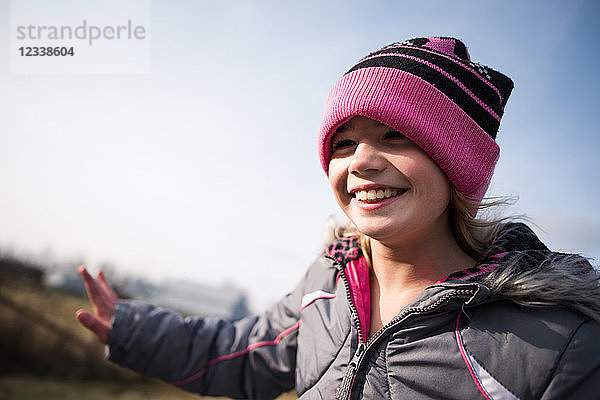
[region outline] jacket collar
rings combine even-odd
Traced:
[[[478,260],[476,266],[453,273],[442,279],[437,283],[453,281],[471,281],[504,265],[518,263],[522,269],[531,269],[556,254],[549,251],[528,226],[522,223],[510,223],[504,225],[495,239]],[[338,261],[342,267],[351,261],[358,260],[363,254],[358,236],[340,238],[329,245],[325,251],[326,255]]]

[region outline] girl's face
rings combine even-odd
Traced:
[[[450,197],[450,184],[445,174],[423,150],[399,132],[383,124],[362,116],[356,116],[337,130],[332,139],[332,156],[329,166],[329,178],[335,197],[345,213],[362,233],[378,241],[393,244],[433,234],[439,229],[448,229],[447,209]]]

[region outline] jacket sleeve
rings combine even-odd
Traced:
[[[190,391],[213,396],[226,396],[236,398],[269,399],[294,387],[296,359],[296,343],[304,279],[296,289],[260,316],[249,317],[233,323],[222,319],[214,318],[184,318],[177,313],[136,301],[119,301],[109,335],[108,360],[146,375],[162,379]]]
[[[556,399],[588,399],[597,398],[600,388],[600,343],[598,339],[600,335],[600,323],[588,320],[580,325],[571,338],[568,345],[564,350],[556,366],[555,371],[541,399],[545,400]]]

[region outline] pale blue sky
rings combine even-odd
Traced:
[[[397,40],[434,35],[462,37],[474,61],[494,67],[512,77],[516,84],[497,138],[502,150],[492,187],[493,193],[520,196],[514,211],[529,215],[549,247],[600,257],[600,226],[598,177],[600,136],[595,118],[599,113],[598,47],[600,6],[594,1],[519,1],[501,2],[309,1],[285,3],[273,1],[151,1],[150,35],[152,57],[151,74],[35,75],[9,73],[9,1],[0,1],[0,48],[5,49],[0,59],[0,248],[38,254],[50,250],[58,260],[84,260],[93,269],[102,262],[112,262],[124,273],[141,274],[157,279],[184,279],[214,284],[229,281],[248,291],[258,309],[290,290],[319,250],[324,220],[338,210],[317,159],[316,136],[326,94],[339,76],[366,53]]]

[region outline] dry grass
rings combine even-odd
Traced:
[[[208,397],[193,394],[159,381],[147,379],[137,382],[117,382],[41,377],[36,377],[28,375],[9,375],[0,377],[0,400],[129,400],[200,400],[221,399],[225,398]],[[292,400],[297,398],[295,393],[287,393],[279,396],[277,400]]]
[[[0,377],[0,399],[7,400],[107,400],[177,400],[208,399],[208,397],[202,397],[192,394],[157,381],[129,382],[115,382],[49,378],[18,375]]]
[[[103,354],[103,347],[74,319],[74,313],[78,308],[89,307],[86,299],[56,290],[47,289],[37,282],[14,278],[4,280],[0,286],[0,373],[32,373],[40,375],[47,375],[77,377],[88,377],[97,376],[102,378],[117,377],[127,378],[133,376],[105,362]]]
[[[0,376],[0,399],[5,400],[120,400],[201,400],[218,399],[214,397],[204,397],[189,393],[161,382],[153,380],[147,380],[142,382],[130,383],[64,379],[60,380],[27,376]],[[294,394],[289,393],[281,396],[277,400],[288,400],[297,399]]]

